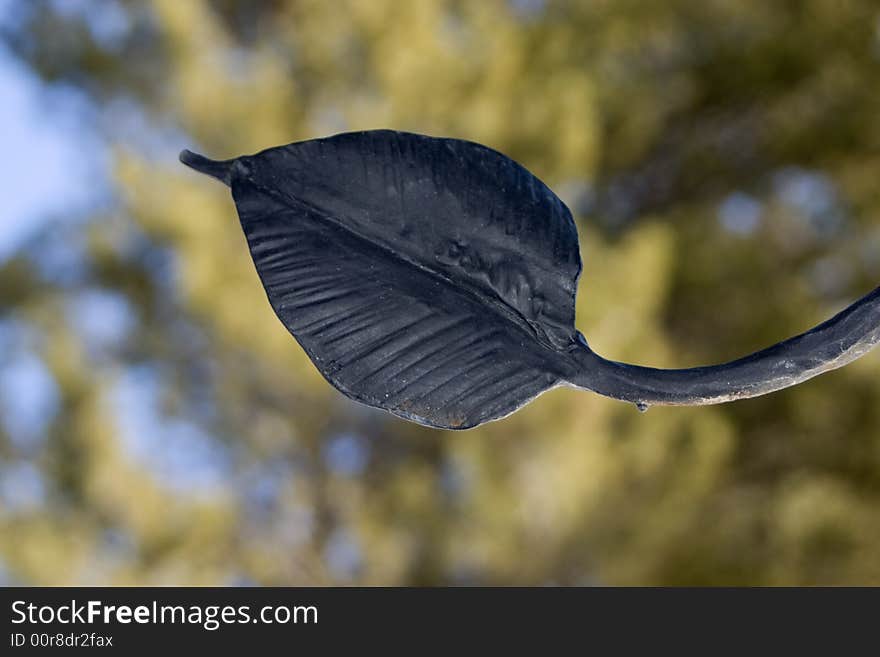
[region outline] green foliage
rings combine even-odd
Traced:
[[[58,3],[34,2],[22,27],[4,39],[47,80],[76,84],[106,109],[123,99],[145,122],[140,135],[120,129],[119,111],[100,114],[100,129],[112,147],[116,208],[72,229],[69,241],[84,248],[85,271],[74,281],[48,276],[28,251],[0,265],[0,318],[20,323],[58,385],[60,404],[36,450],[24,453],[14,435],[0,435],[2,464],[33,463],[44,480],[45,500],[31,508],[0,507],[0,557],[13,580],[37,584],[221,584],[245,580],[263,584],[580,584],[880,584],[880,359],[874,355],[802,386],[766,397],[708,409],[653,408],[643,416],[630,406],[571,390],[554,390],[505,420],[460,435],[424,429],[349,402],[326,384],[271,312],[251,263],[226,189],[184,169],[173,156],[184,145],[221,158],[343,130],[389,127],[481,141],[519,160],[563,195],[577,215],[585,265],[579,297],[578,326],[598,353],[618,360],[677,367],[728,360],[805,329],[875,286],[880,276],[880,10],[873,0],[602,2],[326,0],[159,0],[120,4],[131,24],[117,40],[96,39],[83,15],[56,12]],[[97,287],[124,296],[136,321],[120,344],[95,351],[63,311],[72,294]],[[224,454],[223,477],[205,484],[170,481],[150,457],[174,446],[181,423],[207,437],[210,453]],[[152,373],[162,420],[137,438],[146,451],[131,450],[113,394],[131,371]],[[166,147],[168,131],[187,140]]]

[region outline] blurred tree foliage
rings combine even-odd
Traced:
[[[387,127],[482,141],[516,158],[561,193],[577,216],[585,261],[577,323],[598,353],[620,360],[675,367],[727,360],[801,331],[870,290],[880,281],[880,13],[876,0],[462,1],[422,0],[156,0],[152,2],[21,2],[17,24],[2,35],[6,45],[50,83],[80,88],[96,103],[95,126],[110,144],[116,204],[84,223],[58,223],[0,267],[0,319],[18,338],[5,340],[0,367],[25,348],[46,364],[59,398],[39,437],[23,441],[6,422],[0,440],[1,477],[30,467],[42,486],[38,503],[0,507],[0,557],[10,580],[27,583],[260,584],[841,584],[880,583],[880,360],[876,354],[798,388],[750,401],[702,409],[653,408],[643,416],[627,405],[583,393],[556,389],[507,419],[464,434],[431,431],[349,402],[327,385],[273,315],[253,269],[227,190],[182,168],[174,157],[186,145],[220,158],[345,130]],[[68,311],[91,293],[111,298],[129,317],[124,330],[97,340]],[[125,390],[136,391],[134,404],[118,402]]]

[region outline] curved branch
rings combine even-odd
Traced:
[[[864,355],[880,342],[880,286],[831,319],[802,334],[740,359],[719,365],[673,370],[649,368],[607,360],[585,347],[580,354],[581,373],[571,383],[607,396],[637,404],[642,411],[651,405],[707,405],[758,396],[795,385],[820,374],[843,366]]]

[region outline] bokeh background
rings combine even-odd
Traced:
[[[578,300],[578,327],[604,357],[656,366],[681,367],[729,360],[801,331],[841,309],[880,282],[880,5],[875,0],[463,1],[419,0],[144,0],[0,0],[0,582],[7,584],[880,584],[880,353],[783,393],[713,408],[653,408],[642,416],[631,406],[578,391],[554,390],[505,420],[463,434],[425,429],[348,401],[326,384],[270,310],[249,257],[228,190],[176,162],[182,146],[222,158],[346,130],[388,127],[481,141],[514,157],[556,189],[576,214],[585,264]]]

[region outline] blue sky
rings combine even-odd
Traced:
[[[0,263],[48,225],[69,224],[85,220],[100,208],[109,208],[112,190],[108,172],[107,147],[98,130],[99,112],[80,91],[63,85],[47,85],[5,48],[0,45],[0,89],[4,90],[0,111],[0,134],[4,150],[0,165]],[[156,386],[137,376],[137,369],[125,372],[114,397],[123,443],[135,459],[145,462],[170,486],[185,481],[192,488],[217,486],[219,473],[226,471],[225,454],[191,422],[163,420],[155,404]],[[0,369],[0,417],[22,456],[37,450],[47,425],[59,403],[55,381],[33,348],[27,329],[12,322],[0,323]],[[96,342],[98,348],[118,342],[131,327],[133,316],[120,296],[92,289],[73,296],[71,322],[87,342]],[[0,501],[22,507],[39,501],[40,480],[31,464],[25,459],[0,466]],[[0,22],[10,20],[10,3],[0,0]],[[158,463],[149,454],[164,454]],[[155,450],[158,440],[165,449]],[[13,499],[11,489],[20,493]]]
[[[2,204],[0,215],[0,261],[5,259],[49,220],[76,221],[89,213],[107,194],[107,178],[104,151],[90,117],[95,113],[81,94],[69,88],[47,86],[0,45],[0,87],[3,91],[3,101],[0,105],[0,142],[3,148],[3,156],[0,160],[0,197]]]

